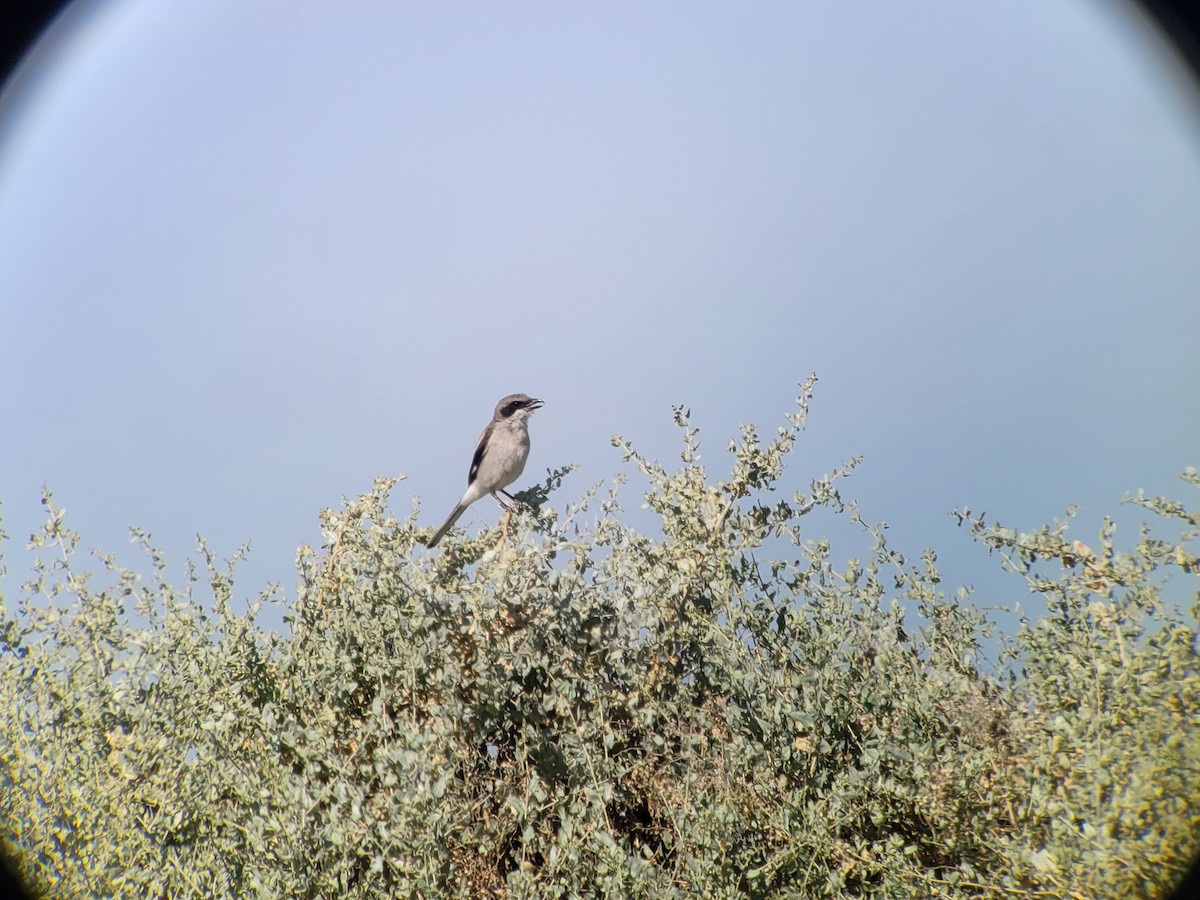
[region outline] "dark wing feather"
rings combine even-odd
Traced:
[[[480,437],[477,447],[474,453],[468,476],[468,487],[474,483],[481,463],[484,457],[493,426],[490,423],[484,430]]]

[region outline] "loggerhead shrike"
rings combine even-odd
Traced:
[[[528,420],[534,410],[543,406],[543,402],[518,392],[502,398],[496,406],[492,420],[483,431],[474,454],[468,476],[468,488],[445,522],[427,543],[426,547],[433,548],[470,505],[490,493],[503,505],[507,507],[498,495],[502,494],[510,501],[515,500],[503,489],[515,481],[522,473],[530,450]]]

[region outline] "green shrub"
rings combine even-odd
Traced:
[[[149,546],[149,578],[100,557],[109,584],[99,590],[79,567],[75,538],[50,500],[32,580],[0,624],[0,694],[10,712],[0,731],[4,838],[29,882],[48,895],[299,897],[462,896],[1128,897],[1161,895],[1196,853],[1200,805],[1200,687],[1194,626],[1161,598],[1165,578],[1195,576],[1195,515],[1163,499],[1135,501],[1186,530],[1171,542],[1144,533],[1135,549],[1118,552],[1108,525],[1096,553],[1056,526],[1023,535],[960,512],[960,518],[1046,598],[1047,615],[1023,623],[1000,670],[980,661],[990,625],[966,595],[944,596],[933,552],[908,562],[838,492],[854,462],[785,494],[784,463],[802,427],[815,378],[804,385],[799,408],[768,442],[743,427],[727,477],[713,481],[700,463],[698,435],[681,409],[682,465],[671,471],[613,439],[643,478],[662,536],[644,536],[622,521],[615,485],[555,513],[519,514],[502,544],[493,530],[474,538],[451,535],[436,556],[420,548],[416,510],[400,521],[387,512],[388,479],[340,511],[323,513],[324,547],[299,552],[300,590],[293,602],[268,592],[241,615],[231,609],[233,570],[208,554],[181,591],[166,584],[161,556]],[[866,559],[835,563],[832,547],[800,526],[811,513],[842,515],[867,537]],[[266,605],[284,610],[288,629],[279,635],[257,623]],[[560,487],[565,470],[552,473],[533,500]]]

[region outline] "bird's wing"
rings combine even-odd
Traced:
[[[493,425],[489,423],[482,433],[474,453],[468,476],[468,488],[475,482],[480,466],[484,458],[486,448],[489,442],[489,438],[493,429]]]

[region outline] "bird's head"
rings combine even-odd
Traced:
[[[522,393],[515,393],[502,398],[497,404],[493,418],[497,421],[511,418],[515,415],[522,413],[527,417],[533,411],[543,406],[543,400],[532,398]]]

